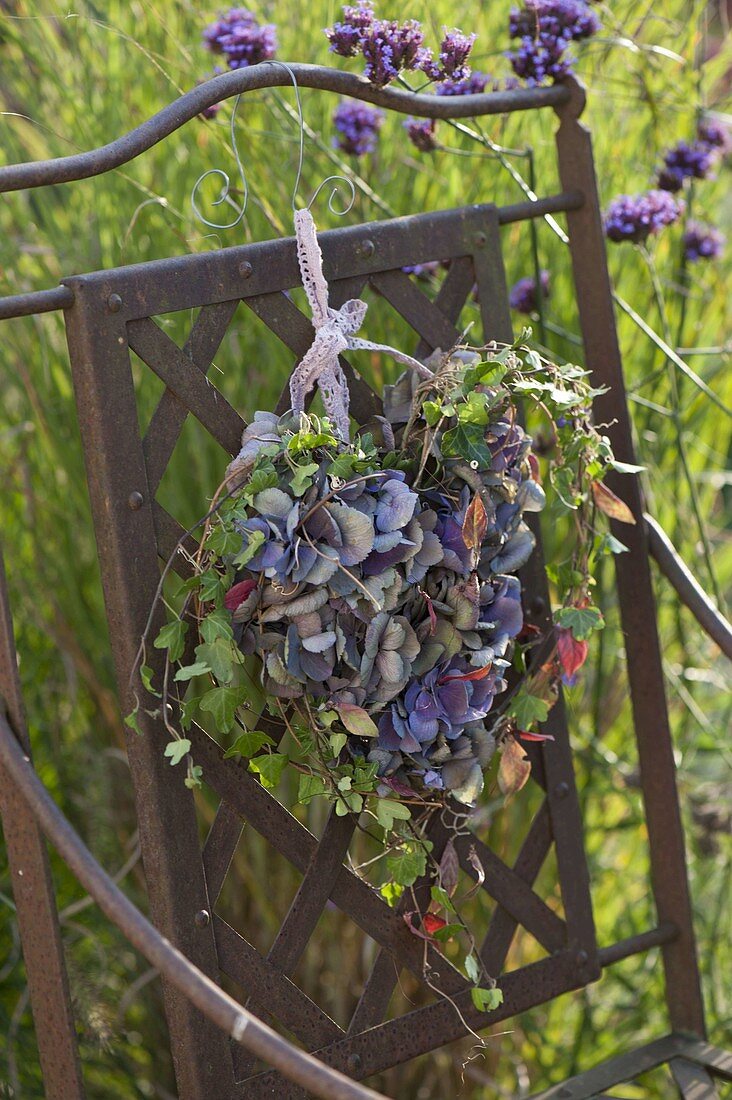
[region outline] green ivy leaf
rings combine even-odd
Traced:
[[[200,575],[199,594],[202,601],[220,604],[223,600],[225,592],[225,586],[223,580],[216,570],[210,569]]]
[[[478,392],[472,392],[467,397],[466,401],[458,406],[457,412],[459,423],[481,426],[485,427],[488,423],[488,398],[487,394]]]
[[[124,718],[124,724],[138,735],[142,735],[142,731],[139,725],[138,718],[139,708],[138,707]]]
[[[167,624],[161,629],[153,643],[156,649],[168,649],[169,660],[173,662],[179,660],[183,653],[185,645],[185,638],[189,625],[181,620],[176,620]]]
[[[435,426],[443,416],[442,404],[436,401],[428,400],[423,403],[422,408],[422,412],[429,427]]]
[[[425,874],[427,853],[422,845],[412,844],[400,848],[387,857],[387,867],[390,875],[395,882],[403,886],[410,886],[419,878]]]
[[[378,738],[378,728],[366,711],[362,708],[350,703],[342,703],[337,705],[336,709],[341,722],[350,733],[358,737],[371,738]]]
[[[335,812],[337,816],[345,817],[348,812],[360,813],[363,807],[363,797],[359,794],[353,791],[348,791],[340,794],[335,804]]]
[[[176,765],[187,755],[191,748],[191,741],[186,738],[180,738],[170,742],[165,746],[164,755],[170,758],[171,765]]]
[[[601,611],[596,607],[590,606],[585,608],[577,608],[573,607],[561,609],[555,616],[555,621],[559,626],[570,630],[577,640],[585,640],[596,630],[602,629],[605,624]]]
[[[489,1012],[495,1010],[502,1004],[504,999],[502,991],[497,987],[491,989],[487,989],[474,986],[471,990],[471,998],[476,1009],[483,1012]]]
[[[459,923],[449,923],[431,933],[432,937],[439,942],[447,942],[459,934],[464,930],[464,926]]]
[[[278,485],[279,479],[277,472],[271,461],[267,460],[261,462],[257,461],[248,481],[243,488],[243,493],[248,497],[252,497],[264,490]]]
[[[222,638],[228,640],[233,640],[233,630],[231,624],[231,617],[230,613],[223,609],[216,609],[206,616],[200,623],[200,633],[204,641],[208,643],[212,643],[218,638]]]
[[[465,971],[467,976],[470,981],[476,983],[479,981],[480,973],[480,967],[475,955],[471,952],[465,959]]]
[[[263,786],[269,789],[274,788],[280,780],[283,771],[289,761],[289,757],[285,754],[273,753],[262,755],[249,760],[249,770],[259,775]]]
[[[233,677],[234,655],[235,648],[232,640],[228,640],[222,637],[218,637],[212,643],[203,643],[197,646],[195,650],[197,661],[205,664],[213,673],[219,683],[230,683]]]
[[[549,710],[549,703],[537,696],[532,695],[525,691],[520,691],[509,706],[508,713],[514,717],[520,729],[527,730],[536,722],[544,722],[548,716]]]
[[[489,468],[492,463],[492,455],[484,439],[484,433],[481,426],[461,423],[444,433],[441,442],[441,449],[446,457],[456,456],[464,458],[468,462],[476,462],[479,468]]]
[[[319,776],[307,773],[302,773],[299,778],[298,797],[297,802],[307,804],[314,797],[324,794],[327,788],[323,779]]]
[[[411,816],[409,808],[405,805],[395,800],[386,798],[377,798],[375,808],[376,816],[379,823],[384,829],[388,831],[392,829],[394,820],[408,820]]]
[[[246,541],[242,550],[233,559],[234,566],[244,566],[253,558],[265,541],[265,534],[261,531],[258,530],[246,533]]]
[[[203,770],[201,766],[197,765],[192,765],[187,776],[184,781],[186,787],[190,789],[194,789],[201,786],[201,778],[203,774]]]
[[[313,482],[313,476],[319,469],[317,462],[297,467],[290,481],[290,486],[294,494],[298,497],[303,495],[311,486]]]
[[[275,746],[275,741],[268,735],[259,731],[245,731],[238,736],[232,745],[224,754],[225,759],[232,758],[238,756],[246,758],[252,757],[257,753],[265,746]]]
[[[386,882],[380,888],[380,893],[385,899],[389,907],[393,908],[397,903],[404,891],[404,887],[398,883],[390,882]]]
[[[206,662],[201,661],[179,668],[176,673],[174,679],[177,682],[186,682],[196,677],[210,672],[211,670]]]
[[[642,472],[647,468],[643,466],[631,464],[612,459],[608,464],[612,469],[622,473],[632,474]]]
[[[337,758],[347,742],[347,735],[343,733],[331,733],[329,739],[331,749],[333,756]]]
[[[226,733],[233,727],[236,710],[244,701],[246,694],[245,687],[240,686],[217,686],[206,693],[200,700],[200,706],[201,710],[211,714],[219,732]]]
[[[161,699],[161,693],[155,689],[152,683],[152,678],[154,674],[153,669],[146,665],[142,665],[139,670],[140,678],[146,690],[151,694]]]
[[[223,525],[218,524],[211,532],[206,540],[206,549],[215,555],[222,557],[235,554],[241,549],[241,535],[231,530],[227,530]]]
[[[454,906],[446,890],[442,887],[435,885],[431,887],[431,900],[451,913],[455,911]]]
[[[200,700],[196,697],[185,700],[179,704],[179,723],[182,729],[187,730],[190,728],[194,715],[198,709]]]

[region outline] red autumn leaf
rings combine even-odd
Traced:
[[[570,629],[557,627],[556,632],[557,642],[556,649],[565,682],[570,681],[585,662],[589,651],[588,641],[575,639]]]
[[[553,735],[520,730],[516,730],[515,733],[522,741],[535,742],[554,741],[555,739]]]
[[[531,770],[531,764],[527,758],[524,750],[512,736],[504,741],[499,750],[501,755],[498,773],[498,782],[500,790],[508,799],[522,788],[528,780]]]
[[[600,481],[593,481],[591,486],[594,500],[598,508],[608,516],[621,522],[636,525],[636,520],[628,505]]]
[[[429,943],[434,943],[432,935],[426,933],[412,922],[412,917],[419,915],[411,911],[403,913],[403,918],[410,932],[414,935],[424,940]]]
[[[458,682],[473,681],[483,679],[488,675],[492,668],[492,663],[468,673],[464,674],[444,676],[438,679],[438,684],[442,685],[453,681]]]
[[[528,459],[531,476],[533,480],[540,484],[541,482],[540,468],[538,460],[535,454],[529,452]]]
[[[256,580],[252,579],[247,579],[236,584],[226,593],[224,601],[225,607],[232,612],[236,610],[241,603],[247,598],[256,586]]]
[[[479,551],[487,530],[488,518],[486,510],[480,495],[476,494],[468,507],[462,527],[462,535],[466,548],[475,551]]]
[[[424,916],[422,923],[424,929],[429,935],[433,935],[434,933],[447,925],[447,921],[443,918],[431,912],[427,912]]]

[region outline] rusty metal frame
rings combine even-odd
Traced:
[[[207,978],[216,980],[220,967],[245,986],[257,1014],[273,1013],[326,1063],[360,1079],[466,1034],[452,1004],[443,1000],[380,1024],[396,981],[393,958],[419,975],[422,954],[400,917],[342,864],[355,824],[332,817],[320,843],[199,728],[192,733],[194,755],[222,803],[201,853],[192,795],[174,782],[160,752],[164,735],[159,722],[145,714],[142,735],[128,742],[152,912],[157,926]],[[131,710],[129,676],[159,575],[158,556],[168,557],[183,531],[155,500],[155,493],[189,411],[231,453],[237,449],[243,421],[205,376],[240,301],[300,357],[311,339],[311,325],[285,294],[300,282],[292,240],[263,243],[69,278],[61,288],[0,300],[0,318],[64,309],[121,704]],[[649,545],[684,600],[712,635],[729,643],[730,627],[710,606],[643,512],[639,486],[633,482],[630,503],[639,525],[622,536],[632,551],[616,560],[659,926],[597,951],[564,709],[560,701],[547,723],[556,743],[532,749],[533,774],[545,795],[513,869],[478,844],[488,891],[499,903],[482,950],[488,971],[501,973],[516,928],[523,924],[543,946],[549,957],[500,977],[507,1006],[489,1017],[492,1023],[596,979],[602,966],[661,944],[672,1027],[704,1037],[704,1021],[649,565]],[[579,122],[585,94],[574,78],[549,88],[467,97],[430,97],[373,87],[358,77],[313,66],[294,66],[298,82],[425,117],[462,117],[553,106],[560,118],[557,144],[562,193],[497,209],[487,204],[322,233],[325,268],[336,304],[370,284],[419,333],[421,354],[453,341],[462,303],[477,281],[485,338],[510,339],[511,330],[498,234],[500,224],[565,211],[587,364],[610,390],[599,407],[619,459],[634,460],[606,263],[589,133]],[[163,985],[179,1090],[182,1098],[301,1097],[306,1093],[273,1071],[241,1081],[253,1068],[189,990],[173,979]],[[215,905],[245,819],[305,875],[280,932],[266,960],[215,913]],[[123,138],[91,153],[0,169],[0,191],[90,177],[131,160],[214,102],[245,90],[288,83],[278,67],[263,65],[220,76],[193,91]],[[289,978],[328,899],[344,910],[380,945],[376,961],[347,1033],[341,1030]],[[132,348],[167,386],[144,440],[140,437],[130,363]],[[552,843],[556,848],[565,919],[554,914],[531,888]],[[434,304],[400,271],[403,265],[450,259],[448,275]],[[541,625],[548,621],[549,604],[543,567],[537,553],[527,570],[528,618]],[[473,1009],[465,980],[441,958],[441,985],[472,1027],[485,1026],[485,1018]],[[179,349],[152,319],[159,314],[202,306],[185,346]],[[346,364],[355,416],[365,420],[379,405],[372,392]],[[41,868],[35,881],[52,921],[52,902]],[[63,990],[62,958],[56,938],[57,988]],[[691,1071],[676,1058],[675,1079]],[[65,1045],[74,1032],[67,1011]],[[435,829],[436,851],[446,839]]]

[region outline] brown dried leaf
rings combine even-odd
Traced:
[[[485,880],[485,870],[481,862],[473,845],[471,845],[466,858],[476,872],[477,880],[475,884],[460,898],[460,905],[475,896],[479,891]]]
[[[445,890],[448,896],[452,897],[458,885],[459,863],[453,840],[451,838],[445,846],[439,866],[439,884],[441,888]]]
[[[628,505],[601,482],[593,481],[591,486],[594,500],[597,507],[609,517],[628,524],[635,525],[636,521]]]
[[[462,536],[466,547],[471,550],[479,551],[486,533],[488,524],[488,518],[486,510],[480,495],[476,493],[467,509],[462,528]]]
[[[524,786],[528,779],[531,771],[531,765],[524,750],[513,737],[508,737],[498,749],[501,755],[498,773],[498,782],[500,790],[508,800]]]

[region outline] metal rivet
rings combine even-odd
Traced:
[[[564,798],[568,795],[569,791],[569,784],[563,781],[556,785],[554,789],[554,794],[556,798],[560,799]]]
[[[589,958],[588,953],[584,950],[580,950],[576,956],[576,961],[579,966],[582,967],[587,963]]]
[[[107,298],[107,304],[109,311],[115,313],[119,311],[122,305],[122,299],[119,294],[113,293]]]
[[[369,239],[365,239],[360,246],[360,252],[363,257],[368,257],[373,255],[376,250],[374,242]]]
[[[197,927],[202,928],[206,927],[210,921],[210,915],[208,911],[203,909],[195,914],[194,922]]]
[[[487,242],[487,235],[483,232],[477,232],[474,239],[476,245],[479,247],[483,247]]]
[[[144,502],[144,496],[138,491],[133,491],[128,498],[128,506],[133,510],[139,510],[142,506]]]
[[[252,274],[253,270],[252,264],[247,261],[243,261],[239,266],[239,273],[241,277],[245,279],[249,278]]]
[[[536,597],[531,601],[530,608],[531,613],[536,616],[542,615],[546,609],[546,602],[540,597]]]
[[[360,1070],[362,1063],[362,1059],[360,1055],[354,1052],[348,1059],[350,1067],[354,1070]]]

